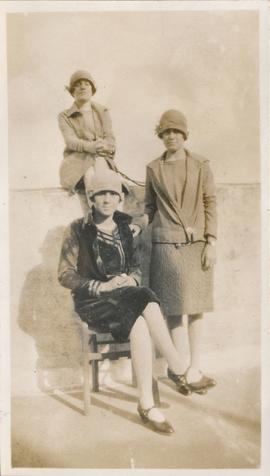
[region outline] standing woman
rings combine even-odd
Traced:
[[[60,182],[62,187],[70,192],[70,194],[78,193],[84,210],[88,209],[85,193],[85,179],[90,180],[95,171],[101,172],[109,168],[116,170],[114,162],[115,146],[115,140],[113,134],[110,116],[107,108],[91,100],[96,91],[96,85],[91,75],[86,71],[80,71],[75,72],[70,78],[69,87],[66,88],[74,99],[72,106],[68,109],[60,113],[58,117],[59,126],[65,142],[64,156],[60,168]]]
[[[217,230],[216,195],[213,177],[208,161],[202,157],[188,151],[184,146],[188,133],[186,117],[179,111],[170,109],[162,115],[156,130],[157,135],[163,142],[166,149],[161,156],[147,165],[145,212],[152,227],[152,250],[150,268],[150,286],[160,298],[174,344],[178,351],[182,361],[181,377],[187,385],[181,387],[185,395],[192,392],[205,393],[207,389],[217,384],[214,380],[202,374],[200,359],[201,355],[200,348],[202,335],[203,313],[213,311],[213,269],[216,259],[216,236]],[[187,331],[188,333],[190,356],[189,362],[185,362],[184,347]],[[179,377],[168,369],[168,377],[176,382]],[[188,322],[185,328],[183,320],[183,315],[187,315]]]

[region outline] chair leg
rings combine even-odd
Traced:
[[[137,387],[137,381],[135,371],[132,360],[131,358],[131,363],[132,379],[132,385],[133,387]]]
[[[157,407],[159,407],[161,403],[160,401],[160,397],[158,383],[157,379],[154,377],[153,376],[152,383],[152,387],[154,402]]]
[[[97,360],[93,360],[92,362],[91,360],[92,372],[92,391],[95,392],[99,392],[99,371],[98,362]],[[97,353],[98,351],[97,338],[95,334],[94,333],[91,337],[91,348],[94,353]]]
[[[90,405],[90,371],[89,367],[88,350],[89,334],[88,329],[87,327],[83,327],[83,387],[84,407],[84,411],[85,415],[89,415]]]

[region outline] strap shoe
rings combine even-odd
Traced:
[[[161,422],[154,420],[149,417],[149,413],[151,409],[155,408],[155,406],[153,406],[147,409],[143,409],[139,404],[137,409],[140,416],[143,422],[144,423],[148,425],[153,431],[168,435],[174,433],[174,429],[173,428],[167,420],[165,420]]]

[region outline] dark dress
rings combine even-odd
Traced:
[[[78,313],[83,321],[87,322],[89,328],[97,332],[111,333],[115,340],[119,342],[127,340],[134,323],[141,314],[149,302],[159,302],[154,292],[145,287],[137,286],[127,286],[108,292],[107,294],[94,299],[84,299],[81,301],[75,300],[75,309]],[[124,272],[125,268],[125,257],[118,230],[111,234],[97,230],[97,237],[100,256],[105,268],[106,275],[111,278]]]

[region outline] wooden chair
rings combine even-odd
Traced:
[[[92,392],[99,392],[99,362],[109,359],[110,361],[117,360],[122,357],[131,358],[130,346],[128,341],[118,344],[116,350],[103,351],[99,348],[105,346],[114,344],[115,347],[117,345],[110,334],[98,334],[90,330],[85,322],[80,320],[82,331],[83,364],[83,386],[84,410],[85,416],[89,414],[91,401],[90,390],[90,364],[92,368]],[[153,392],[155,404],[158,406],[160,405],[160,399],[158,385],[156,378],[153,377]],[[136,379],[132,366],[132,384],[136,386]]]

